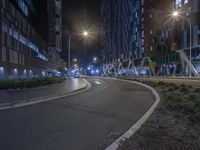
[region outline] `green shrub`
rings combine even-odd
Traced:
[[[199,112],[193,113],[193,114],[189,116],[190,121],[192,121],[194,123],[200,122],[200,110]]]
[[[186,85],[185,84],[181,84],[180,87],[186,87]]]
[[[194,92],[198,93],[199,95],[200,93],[200,88],[196,88]]]
[[[158,86],[162,86],[166,84],[164,83],[166,82],[160,81],[158,82]]]
[[[164,98],[166,103],[168,107],[169,108],[175,110],[179,110],[180,108],[180,103],[182,100],[182,99],[181,95],[177,93],[172,92],[170,93],[164,94]]]
[[[12,80],[0,80],[0,90],[13,89],[14,89],[21,88],[19,89],[27,88],[31,88],[47,85],[57,83],[59,83],[65,80],[65,78],[56,77],[46,78],[42,77],[44,78],[36,78],[28,79]]]
[[[187,87],[182,87],[180,90],[180,92],[184,94],[188,94],[189,90]]]

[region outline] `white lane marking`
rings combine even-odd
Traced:
[[[102,84],[98,81],[96,81],[94,82],[98,85]]]

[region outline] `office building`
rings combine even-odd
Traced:
[[[45,15],[46,10],[39,7],[46,5],[41,4],[45,1],[42,2],[38,0],[36,4],[36,1],[28,0],[0,0],[0,7],[1,10],[0,15],[0,55],[0,78],[6,78],[10,79],[15,78],[23,78],[37,76],[41,75],[46,68],[48,60],[46,56],[46,53],[48,49],[48,44],[46,39],[48,39],[47,35],[48,31],[44,31],[46,30],[37,24],[40,24],[37,19],[41,17],[38,11],[41,11]],[[44,27],[47,22],[44,17],[43,19]]]
[[[48,18],[49,22],[48,26],[49,34],[48,40],[49,50],[52,51],[59,52],[59,54],[62,50],[62,0],[48,0],[48,14],[49,14]]]
[[[199,60],[199,52],[198,48],[199,42],[199,4],[198,0],[143,0],[102,0],[101,8],[101,12],[103,19],[103,23],[102,27],[103,35],[102,40],[104,47],[102,51],[104,65],[108,68],[113,66],[117,69],[131,69],[132,66],[137,67],[135,74],[139,72],[146,72],[143,68],[147,68],[152,75],[168,75],[177,74],[188,75],[188,68],[192,65],[188,64],[189,60],[184,60],[183,57],[188,54],[188,50],[184,54],[178,50],[182,49],[189,49],[189,29],[188,22],[178,19],[173,19],[172,10],[180,10],[187,13],[180,15],[186,15],[185,18],[191,19],[192,29],[192,48],[193,46],[192,57],[195,60]],[[198,74],[198,61],[194,61],[192,74],[194,75]]]

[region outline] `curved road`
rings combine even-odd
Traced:
[[[92,88],[86,92],[72,96],[43,103],[8,110],[0,111],[0,149],[3,150],[88,150],[103,149],[110,144],[136,122],[148,109],[153,103],[155,98],[148,90],[138,85],[126,82],[116,80],[97,78],[88,78],[87,80],[92,84]]]

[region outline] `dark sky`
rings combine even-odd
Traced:
[[[88,39],[82,39],[81,36],[73,36],[71,40],[72,45],[71,46],[71,57],[73,58],[77,58],[83,62],[87,62],[91,60],[95,56],[100,56],[100,52],[101,48],[100,41],[101,18],[100,13],[100,0],[63,0],[63,51],[64,51],[62,55],[65,60],[66,60],[66,51],[68,52],[68,41],[68,37],[69,33],[75,32],[78,33],[80,32],[84,29],[88,29],[90,31],[91,35]]]

